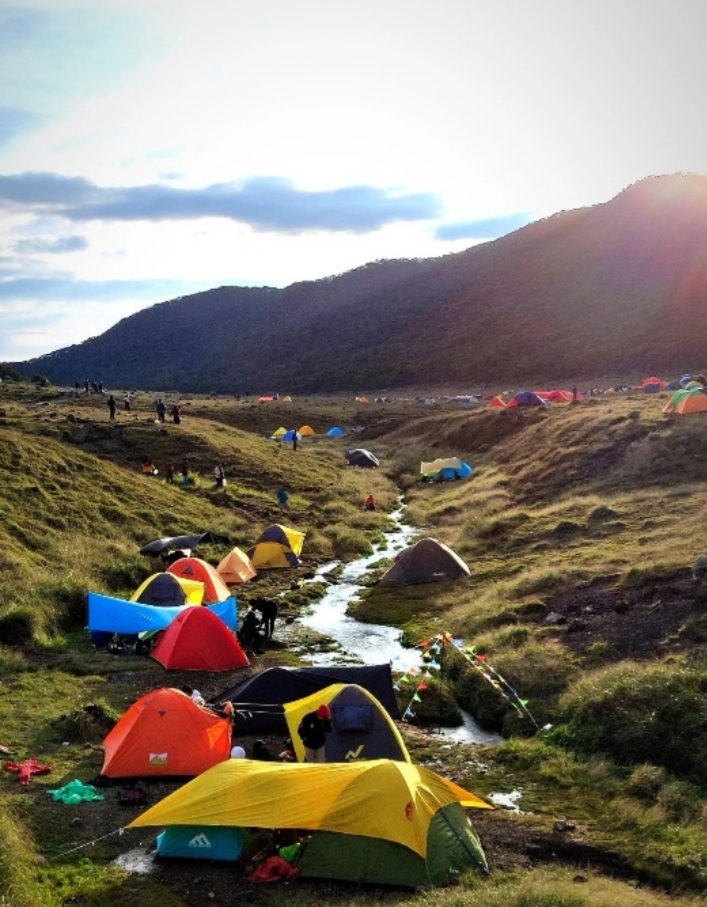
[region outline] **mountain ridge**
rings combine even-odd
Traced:
[[[274,388],[298,393],[493,383],[496,378],[506,381],[572,381],[577,375],[673,373],[705,367],[707,339],[707,177],[699,173],[649,177],[628,187],[611,200],[592,207],[559,212],[493,241],[438,258],[378,260],[336,276],[295,283],[282,289],[267,287],[222,287],[161,302],[124,319],[100,336],[14,366],[62,383],[98,378],[108,387],[175,387],[191,392],[262,393]]]

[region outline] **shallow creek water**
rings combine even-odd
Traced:
[[[401,630],[395,627],[360,622],[347,613],[348,607],[363,587],[359,581],[384,557],[390,558],[409,545],[418,533],[415,528],[403,523],[405,508],[401,499],[398,506],[390,515],[394,528],[386,534],[386,544],[375,547],[373,553],[349,563],[343,567],[335,583],[331,584],[323,597],[298,619],[299,627],[308,627],[336,642],[338,647],[301,656],[312,665],[375,664],[390,662],[393,672],[405,672],[421,666],[420,653],[401,645]],[[484,731],[470,714],[462,712],[463,724],[457,727],[437,729],[441,736],[452,741],[493,745],[504,741],[499,735]],[[328,574],[341,565],[336,561],[322,565],[311,582],[326,582]]]

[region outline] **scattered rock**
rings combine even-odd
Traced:
[[[556,612],[550,612],[545,618],[545,623],[552,625],[559,625],[566,624],[567,618],[563,615]]]

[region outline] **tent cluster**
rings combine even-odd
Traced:
[[[456,480],[470,477],[473,473],[473,469],[469,464],[457,457],[448,457],[446,458],[438,458],[429,462],[421,462],[420,467],[420,472],[424,479],[431,482],[438,482]]]
[[[213,706],[202,705],[180,690],[165,688],[146,694],[127,710],[104,740],[104,761],[99,781],[104,784],[133,778],[192,779],[134,819],[128,827],[162,827],[157,836],[157,853],[163,857],[238,860],[265,834],[287,830],[298,838],[287,854],[295,876],[412,887],[451,884],[466,870],[488,871],[484,850],[464,808],[490,808],[488,804],[467,790],[421,766],[413,764],[395,722],[399,718],[389,665],[367,667],[264,671],[239,686],[243,692],[281,700],[280,711],[294,744],[295,761],[283,762],[231,757],[237,727]],[[325,703],[331,708],[332,731],[326,739],[326,763],[304,763],[296,729],[303,715]],[[346,672],[378,689],[393,713],[366,687],[344,680]],[[307,696],[294,698],[303,687],[311,687]],[[340,682],[328,683],[333,674]]]
[[[500,409],[523,407],[541,407],[556,403],[569,403],[583,395],[574,391],[557,389],[536,391],[522,390],[514,394],[509,393],[496,395],[488,403],[489,408],[502,408]]]
[[[147,652],[167,669],[223,671],[246,667],[249,663],[235,635],[238,623],[236,602],[219,573],[207,562],[195,557],[186,557],[175,561],[163,572],[153,574],[143,582],[128,601],[91,592],[87,596],[87,625],[94,645],[109,645],[116,637],[134,640],[137,651]]]

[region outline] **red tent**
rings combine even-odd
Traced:
[[[212,766],[230,758],[232,722],[193,702],[191,697],[177,689],[161,688],[144,696],[128,709],[104,740],[104,761],[101,775],[110,778],[169,776],[194,777]],[[200,613],[211,613],[195,607],[188,610]]]
[[[150,654],[167,669],[211,671],[231,670],[248,666],[249,662],[234,633],[214,613],[203,607],[190,607],[181,612],[170,624],[164,632]]]

